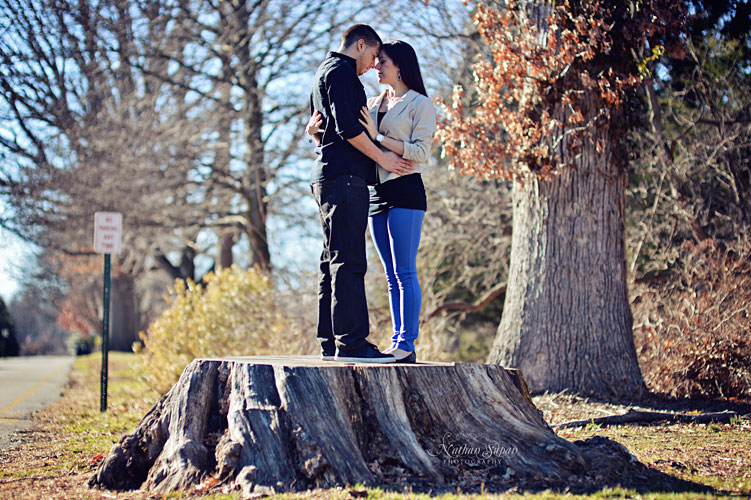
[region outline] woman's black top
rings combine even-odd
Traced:
[[[390,180],[384,183],[379,183],[374,186],[369,186],[370,198],[369,216],[385,212],[392,208],[400,208],[420,210],[426,211],[427,207],[427,203],[424,185],[420,173],[414,173]],[[377,112],[378,125],[380,124],[386,112]]]
[[[382,121],[382,120],[386,113],[386,111],[380,112],[382,111],[378,111],[377,116],[377,126],[379,126]]]

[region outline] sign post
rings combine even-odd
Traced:
[[[120,213],[110,212],[95,212],[94,251],[104,255],[104,276],[103,299],[102,340],[102,362],[100,390],[100,412],[105,412],[107,407],[108,358],[109,344],[110,284],[111,262],[111,253],[117,254],[121,252],[122,232],[122,217]]]

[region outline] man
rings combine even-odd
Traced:
[[[369,326],[364,284],[364,276],[367,268],[365,242],[369,201],[368,185],[377,183],[375,162],[392,172],[402,175],[411,171],[411,164],[394,153],[381,151],[371,140],[359,122],[360,110],[367,104],[364,89],[358,77],[373,67],[382,41],[369,25],[358,24],[351,27],[343,34],[338,52],[329,52],[317,71],[310,95],[311,114],[315,111],[321,112],[322,124],[318,134],[319,144],[311,178],[312,190],[318,206],[323,232],[324,248],[320,260],[318,325],[317,337],[321,345],[321,357],[325,360],[386,363],[396,361],[393,356],[382,354],[376,346],[367,341]]]

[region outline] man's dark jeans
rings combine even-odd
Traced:
[[[323,231],[323,251],[321,255],[318,297],[319,303],[317,336],[324,351],[333,352],[335,346],[344,350],[361,347],[369,333],[368,315],[364,283],[364,276],[367,268],[365,238],[368,217],[369,191],[365,180],[357,176],[344,175],[332,180],[312,184],[312,190],[319,207],[319,214]]]

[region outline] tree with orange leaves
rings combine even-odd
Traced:
[[[474,64],[476,98],[469,102],[461,88],[455,89],[452,103],[444,105],[445,114],[438,133],[453,169],[484,178],[506,178],[513,182],[514,221],[508,286],[503,314],[488,362],[521,368],[532,391],[567,389],[592,394],[618,396],[642,394],[644,386],[637,362],[632,333],[632,319],[627,298],[624,235],[624,204],[627,159],[626,134],[635,124],[636,85],[649,75],[649,67],[666,49],[674,55],[681,50],[680,35],[687,24],[687,8],[682,0],[609,1],[605,0],[549,2],[541,0],[515,0],[478,6],[475,21],[490,55]]]
[[[58,306],[57,324],[63,329],[72,333],[77,333],[86,338],[93,334],[101,334],[102,302],[102,257],[85,254],[91,251],[90,247],[81,249],[81,255],[54,254],[49,257],[58,277],[67,283],[63,297]],[[141,316],[135,297],[135,286],[133,272],[118,259],[114,259],[113,265],[111,287],[112,300],[110,306],[111,329],[109,346],[111,350],[130,351],[133,343],[138,340]]]
[[[58,326],[66,331],[77,333],[85,337],[99,333],[101,326],[102,293],[101,286],[101,259],[96,256],[70,256],[62,254],[52,256],[51,260],[57,268],[58,276],[70,284],[65,289],[64,297],[58,305],[59,309],[57,320]]]

